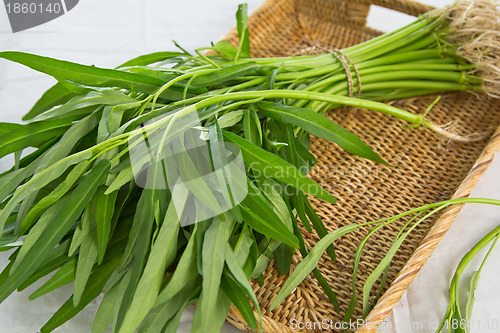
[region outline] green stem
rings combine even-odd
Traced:
[[[449,292],[449,305],[446,313],[440,325],[436,331],[436,333],[440,332],[447,320],[449,323],[449,328],[451,323],[449,321],[451,320],[453,313],[453,308],[460,310],[458,294],[459,284],[461,276],[468,265],[471,261],[477,254],[481,250],[494,239],[498,237],[500,232],[500,225],[498,225],[478,242],[477,244],[473,246],[471,250],[464,256],[460,262],[452,279]],[[488,256],[491,251],[491,248],[487,255]],[[482,266],[484,264],[484,260],[481,265]]]
[[[361,226],[366,225],[370,225],[382,223],[389,220],[394,219],[399,219],[406,216],[433,208],[444,205],[447,206],[454,205],[471,203],[475,203],[493,205],[500,206],[500,200],[496,199],[478,198],[459,198],[455,199],[451,199],[430,204],[415,208],[395,216],[374,221],[364,223],[360,224]]]

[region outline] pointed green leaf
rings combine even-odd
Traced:
[[[90,274],[98,256],[97,243],[95,232],[95,217],[96,211],[88,206],[84,212],[82,218],[82,223],[87,224],[89,231],[82,240],[78,256],[78,260],[76,269],[73,296],[73,302],[75,307],[78,305],[82,296],[89,278]],[[89,206],[92,207],[92,201]]]
[[[253,62],[247,62],[239,64],[223,67],[205,75],[201,75],[192,80],[192,84],[198,87],[205,87],[217,85],[230,81],[243,76],[253,71],[257,71],[260,67],[260,66]]]
[[[266,221],[265,225],[267,230],[264,232],[255,226],[251,227],[265,235],[275,238],[267,232],[280,235],[277,239],[293,246],[292,244],[297,245],[297,239],[289,229],[286,221],[284,221],[277,215],[268,199],[265,197],[258,187],[253,184],[248,178],[247,180],[248,196],[243,200],[242,204],[247,207],[262,219]]]
[[[159,293],[160,289],[166,269],[172,262],[175,258],[177,251],[177,241],[180,224],[179,218],[176,209],[181,208],[171,202],[169,206],[159,232],[155,241],[152,246],[146,265],[137,286],[136,291],[119,331],[121,333],[134,333],[140,324],[147,315],[154,305]],[[173,192],[174,195],[184,203],[187,199],[187,191],[180,193]]]
[[[297,126],[316,136],[333,142],[337,144],[345,150],[355,155],[381,163],[388,164],[356,135],[335,123],[323,115],[317,113],[309,109],[293,106],[288,106],[272,102],[264,101],[257,103],[260,112],[267,116],[279,121]]]
[[[232,282],[238,286],[243,291],[245,295],[249,297],[254,304],[257,309],[258,314],[259,318],[260,327],[262,327],[262,315],[260,307],[258,301],[254,292],[249,282],[249,276],[247,276],[243,270],[243,262],[239,262],[232,249],[229,245],[226,248],[226,263],[229,270],[231,274],[222,275],[227,277],[228,282]],[[253,312],[252,308],[252,317],[255,319]],[[257,328],[254,328],[255,331]]]
[[[223,115],[217,119],[220,128],[226,128],[231,127],[235,125],[242,119],[243,115],[243,111],[241,110],[235,110],[237,111],[232,111],[227,113]]]
[[[30,209],[28,213],[22,222],[20,233],[23,234],[28,231],[45,209],[53,204],[59,200],[70,190],[91,164],[87,161],[83,161],[78,164],[70,171],[66,177],[50,194],[44,197]]]
[[[0,57],[11,61],[19,63],[38,71],[52,76],[58,80],[66,80],[89,86],[98,87],[108,87],[112,86],[134,90],[150,92],[161,86],[166,82],[146,76],[126,72],[118,70],[100,68],[93,66],[88,66],[70,62],[21,52],[7,51],[0,53]]]
[[[48,120],[46,121],[41,121],[22,125],[15,129],[0,136],[0,141],[2,144],[0,147],[0,158],[8,154],[30,147],[38,147],[57,136],[61,136],[72,124],[66,120]]]
[[[2,211],[0,211],[0,236],[2,233],[5,222],[17,205],[27,197],[37,191],[62,175],[70,166],[78,163],[91,157],[93,153],[89,152],[83,152],[72,155],[59,161],[37,174],[22,186],[17,188],[14,194]]]
[[[243,123],[244,135],[247,140],[260,147],[262,146],[262,139],[263,135],[260,121],[256,112],[253,108],[249,108],[244,110]]]
[[[19,286],[17,290],[21,291],[25,289],[41,278],[60,268],[64,263],[70,259],[67,254],[69,246],[69,239],[56,246],[38,268],[24,283]]]
[[[168,301],[190,283],[198,278],[196,248],[196,235],[199,224],[195,224],[195,230],[191,236],[185,249],[170,280],[159,294],[155,307],[160,306]]]
[[[229,59],[233,59],[236,57],[237,53],[237,49],[229,42],[225,40],[221,40],[215,44],[212,49],[221,54],[225,57]]]
[[[221,281],[220,289],[224,292],[239,311],[245,321],[254,332],[258,328],[256,319],[252,308],[245,292],[236,284],[232,281],[228,279],[225,275],[223,275]]]
[[[116,257],[104,264],[90,276],[89,280],[78,306],[74,307],[72,297],[69,298],[47,322],[40,330],[41,333],[48,333],[52,331],[63,324],[67,321],[72,318],[82,310],[94,299],[102,292],[102,288],[113,271],[117,266],[121,257]]]
[[[261,148],[231,132],[223,131],[225,138],[239,146],[242,152],[245,161],[251,168],[260,172],[265,176],[274,178],[284,183],[302,190],[314,196],[334,204],[337,200],[330,194],[316,183],[303,174],[300,170],[291,164],[285,161],[280,157]]]
[[[119,172],[115,179],[114,179],[110,185],[106,190],[104,194],[109,195],[115,191],[119,190],[122,187],[129,182],[134,179],[134,176],[133,171],[131,166],[129,166]]]
[[[15,271],[11,272],[9,278],[1,285],[0,292],[0,302],[5,299],[30,276],[36,270],[51,251],[61,240],[80,216],[98,187],[103,181],[109,169],[109,161],[103,160],[94,167],[84,182],[80,183],[71,194],[66,204],[59,211],[50,224],[45,229],[43,234],[30,249]]]
[[[34,119],[54,119],[72,116],[78,110],[94,106],[109,105],[134,104],[139,102],[133,98],[115,90],[107,89],[109,90],[93,91],[89,92],[86,94],[76,96],[72,98],[64,104],[58,107],[43,113]]]
[[[213,327],[214,317],[217,317],[216,311],[216,307],[220,286],[220,282],[225,260],[225,249],[235,220],[222,220],[215,218],[205,234],[202,256],[203,256],[203,278],[201,295],[193,319],[193,333],[205,333]]]
[[[197,275],[195,279],[189,282],[186,286],[170,299],[151,311],[146,319],[142,322],[141,327],[138,332],[143,333],[161,333],[167,322],[169,321],[182,311],[192,298],[194,298],[198,296],[201,289],[201,278]]]
[[[113,287],[110,291],[105,294],[101,302],[94,318],[91,333],[104,333],[108,327],[113,321],[114,313],[119,303],[120,289],[120,285],[118,284]]]
[[[139,56],[128,61],[124,63],[117,67],[118,68],[136,66],[143,66],[148,65],[159,62],[176,57],[181,57],[186,55],[180,52],[175,52],[167,51],[165,52],[157,52]]]
[[[38,221],[35,225],[30,231],[26,237],[23,242],[23,246],[21,247],[14,263],[11,270],[11,275],[23,261],[25,257],[29,252],[34,245],[36,244],[47,228],[53,222],[54,218],[58,215],[59,211],[65,206],[69,198],[69,195],[61,199],[55,204],[44,212]]]
[[[357,229],[358,225],[356,224],[351,224],[340,228],[332,232],[318,242],[308,254],[297,266],[281,288],[278,294],[273,301],[270,308],[272,310],[278,306],[313,270],[317,265],[323,253],[330,244],[342,236]]]
[[[23,125],[15,123],[1,122],[0,123],[0,137],[4,134],[20,128],[23,126]]]
[[[238,56],[235,57],[236,60],[240,57],[245,58],[250,58],[250,45],[248,23],[248,7],[246,3],[244,3],[239,5],[236,15],[237,23],[237,28],[239,39]]]
[[[46,294],[57,289],[74,281],[76,268],[77,259],[74,257],[69,260],[59,269],[55,275],[54,275],[43,285],[29,296],[29,300],[33,300]]]
[[[98,248],[98,264],[100,264],[104,257],[110,236],[112,225],[112,219],[114,214],[114,210],[118,192],[113,192],[108,195],[103,194],[107,188],[105,187],[100,187],[97,192],[95,201],[96,203],[96,225]]]
[[[42,96],[31,109],[21,120],[27,121],[32,119],[42,113],[58,105],[63,104],[70,100],[70,99],[76,95],[76,93],[67,88],[63,85],[61,83],[57,83],[46,91]]]
[[[293,254],[293,252],[291,248],[285,244],[280,244],[280,246],[276,249],[274,253],[274,257],[276,264],[276,266],[280,274],[285,275],[289,273],[289,271]]]

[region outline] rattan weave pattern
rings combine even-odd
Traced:
[[[469,172],[489,141],[467,144],[448,142],[425,128],[405,129],[401,122],[388,116],[361,109],[343,108],[327,113],[331,119],[357,134],[393,166],[387,167],[354,157],[338,149],[335,145],[320,139],[313,139],[312,151],[318,162],[311,174],[312,178],[333,193],[340,201],[334,205],[312,198],[315,209],[331,231],[352,222],[365,222],[394,215],[418,206],[450,198],[460,187],[459,196],[467,196],[494,153],[495,142],[500,143],[500,134],[492,135],[500,124],[500,103],[484,96],[479,97],[468,93],[448,93],[428,115],[432,121],[439,124],[448,124],[459,134],[465,135],[477,132],[485,132],[491,136],[489,150],[479,158],[480,166],[467,178]],[[431,8],[414,2],[399,0],[348,1],[338,0],[268,0],[249,20],[253,57],[263,57],[292,55],[309,46],[312,42],[328,48],[343,48],[377,36],[377,32],[364,26],[370,3],[386,6],[415,16]],[[302,322],[320,322],[324,319],[340,322],[350,300],[352,291],[351,282],[353,259],[357,245],[369,229],[361,228],[356,232],[345,236],[336,243],[338,259],[334,264],[325,254],[318,266],[338,296],[342,315],[335,313],[331,304],[311,274],[287,299],[272,312],[268,307],[287,277],[279,275],[272,262],[264,274],[264,285],[252,284],[263,311],[265,332],[291,332],[290,324],[292,319]],[[426,237],[436,220],[429,220],[418,227],[409,237],[395,256],[388,277],[388,282],[397,281],[368,317],[375,322],[385,318],[425,261],[458,212],[458,207],[448,211]],[[361,295],[363,282],[378,263],[405,221],[403,220],[380,231],[370,240],[363,254],[356,286],[357,294]],[[437,96],[425,96],[392,102],[397,106],[420,114]],[[241,329],[247,329],[241,317],[233,307],[228,320]],[[396,278],[422,241],[415,265],[406,266],[403,276]],[[302,229],[307,244],[310,248],[318,241],[318,237]],[[359,301],[354,318],[361,317],[361,305]],[[233,30],[226,38],[233,42],[237,39]],[[300,261],[300,255],[296,254],[294,261]],[[325,331],[320,329],[307,331]]]

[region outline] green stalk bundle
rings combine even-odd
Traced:
[[[334,240],[358,227],[354,224],[329,234],[307,198],[306,193],[333,203],[337,199],[306,176],[316,162],[309,149],[309,134],[332,141],[347,152],[381,163],[387,163],[355,135],[326,118],[322,113],[343,106],[354,106],[388,114],[411,126],[423,126],[453,140],[472,141],[476,136],[463,137],[449,132],[425,118],[425,114],[414,114],[379,101],[459,90],[498,96],[498,11],[493,2],[460,0],[453,7],[425,14],[406,27],[343,50],[328,50],[324,54],[259,59],[251,58],[246,6],[241,4],[237,13],[238,48],[223,40],[192,55],[181,48],[181,52],[160,52],[137,57],[114,69],[103,69],[20,52],[0,52],[0,57],[52,76],[58,80],[23,118],[27,124],[0,123],[0,157],[15,153],[16,166],[0,175],[0,249],[12,251],[9,264],[0,275],[0,302],[16,290],[23,290],[46,275],[57,272],[29,298],[39,297],[74,281],[74,294],[40,330],[49,333],[77,314],[98,295],[105,293],[92,328],[93,333],[104,332],[110,324],[115,332],[172,332],[177,328],[182,311],[188,304],[197,303],[192,332],[219,332],[231,304],[236,306],[252,329],[258,330],[259,305],[248,280],[259,279],[273,257],[281,273],[288,274],[293,253],[297,248],[305,259],[307,274],[297,273],[280,295],[285,297],[311,270],[338,312],[336,296],[315,265],[325,250],[335,260]],[[309,253],[296,219],[322,239]],[[200,140],[209,154],[196,153]],[[23,150],[30,146],[35,150],[21,158]],[[242,168],[237,168],[238,156],[242,156]],[[480,24],[471,18],[481,17]]]

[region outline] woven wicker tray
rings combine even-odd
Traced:
[[[391,216],[422,205],[451,198],[468,196],[500,147],[500,103],[484,96],[479,97],[466,93],[451,93],[444,96],[428,117],[437,124],[453,123],[453,130],[462,135],[478,132],[488,133],[490,140],[471,144],[448,142],[425,128],[405,129],[397,119],[362,109],[344,108],[327,114],[331,119],[357,134],[394,167],[387,167],[354,157],[340,150],[334,145],[320,139],[313,139],[312,152],[319,161],[310,176],[340,199],[335,205],[313,199],[315,209],[325,222],[330,231],[352,222],[365,222]],[[308,47],[311,40],[329,48],[343,48],[374,37],[380,33],[365,26],[370,4],[384,6],[415,16],[431,8],[415,2],[400,0],[268,0],[249,19],[253,57],[264,57],[290,55]],[[338,260],[334,263],[324,255],[318,266],[340,299],[341,315],[336,312],[311,274],[275,311],[269,311],[268,307],[286,279],[277,272],[272,261],[264,275],[264,285],[252,284],[263,311],[265,332],[293,332],[289,325],[293,319],[299,322],[320,322],[324,319],[340,323],[351,298],[351,279],[354,254],[357,246],[369,229],[361,228],[356,232],[343,237],[336,244]],[[456,205],[436,219],[420,224],[407,239],[394,258],[388,276],[388,288],[366,320],[373,325],[359,329],[358,332],[374,332],[375,324],[386,318],[448,229],[461,208]],[[377,232],[368,243],[359,266],[357,292],[360,296],[365,279],[381,260],[405,220]],[[434,95],[391,102],[396,106],[419,114],[435,99]],[[232,307],[228,320],[240,329],[249,330],[237,310]],[[302,229],[308,248],[318,242],[318,237]],[[353,319],[362,317],[361,303],[359,301]],[[225,38],[236,43],[236,34],[234,30]],[[296,253],[292,269],[300,259]]]

